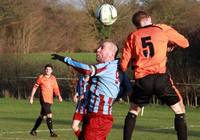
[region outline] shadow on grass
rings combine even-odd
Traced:
[[[176,135],[176,133],[174,129],[175,128],[156,128],[145,126],[136,125],[136,126],[135,130],[143,132],[159,133],[168,134],[172,134]],[[196,137],[200,137],[200,135],[199,131],[192,130],[188,130],[188,134],[189,138],[191,136]],[[113,128],[117,129],[121,129],[123,132],[123,126],[121,125],[115,124],[114,123]]]

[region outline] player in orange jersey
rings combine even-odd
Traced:
[[[167,74],[166,69],[167,55],[168,47],[167,43],[184,48],[189,46],[188,40],[186,38],[171,27],[167,25],[163,24],[158,24],[156,25],[152,24],[151,18],[145,11],[139,11],[133,15],[132,20],[133,24],[137,27],[137,30],[131,33],[128,37],[125,43],[123,50],[121,61],[121,67],[122,71],[126,71],[130,62],[134,69],[134,76],[135,80],[134,91],[130,98],[131,104],[130,109],[125,119],[124,131],[123,140],[131,140],[132,132],[133,132],[138,114],[143,106],[149,103],[149,101],[153,94],[157,96],[160,100],[167,104],[175,113],[174,125],[177,132],[178,140],[187,140],[187,127],[185,119],[185,108],[181,96],[178,92],[173,83],[171,77]]]
[[[34,95],[39,86],[40,88],[40,92],[39,96],[40,98],[41,110],[40,115],[36,121],[34,126],[30,133],[31,135],[36,136],[37,136],[37,132],[36,131],[37,129],[40,125],[44,117],[45,119],[46,117],[46,122],[50,132],[50,136],[53,137],[57,137],[57,133],[56,135],[53,129],[52,120],[51,104],[52,106],[53,102],[53,98],[54,94],[57,96],[59,101],[62,102],[62,98],[60,94],[59,88],[55,77],[53,74],[52,76],[53,68],[50,64],[48,64],[45,66],[44,73],[38,77],[36,82],[32,90],[30,99],[30,103],[33,104],[33,101]]]

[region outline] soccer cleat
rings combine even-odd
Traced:
[[[53,131],[50,135],[50,137],[57,137],[59,136],[55,133]]]
[[[37,132],[33,130],[30,132],[30,135],[35,136],[37,136]]]

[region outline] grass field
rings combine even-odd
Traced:
[[[4,98],[0,98],[0,140],[45,140],[54,139],[49,137],[49,133],[47,129],[45,121],[43,122],[41,126],[38,130],[38,137],[33,137],[28,134],[33,125],[36,117],[37,117],[40,110],[40,108],[38,100],[35,100],[34,104],[32,105],[29,104],[28,100],[19,100]],[[168,107],[164,106],[151,105],[144,108],[144,116],[138,118],[136,128],[134,134],[134,140],[176,140],[176,136],[175,132],[173,128],[173,114]],[[73,134],[71,128],[70,129],[71,120],[75,106],[72,102],[67,102],[65,101],[61,104],[55,101],[52,110],[54,114],[54,128],[59,136],[56,140],[76,140],[76,138]],[[128,104],[117,103],[114,105],[113,112],[115,121],[114,122],[113,128],[107,140],[122,140],[122,135],[124,118],[127,112],[128,108]],[[187,118],[189,130],[189,140],[200,140],[200,112],[199,107],[195,109],[187,109]]]

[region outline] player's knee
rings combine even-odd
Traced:
[[[71,127],[73,130],[73,131],[77,131],[79,129],[78,125],[72,124]]]
[[[172,110],[173,110],[175,114],[184,114],[185,112],[185,106],[184,105],[181,101],[175,104],[170,106]]]
[[[130,107],[130,108],[129,112],[137,116],[138,116],[138,115],[141,110],[142,109],[138,106],[134,104],[133,103]]]
[[[48,113],[50,114],[47,114],[47,118],[52,118],[52,113]]]

